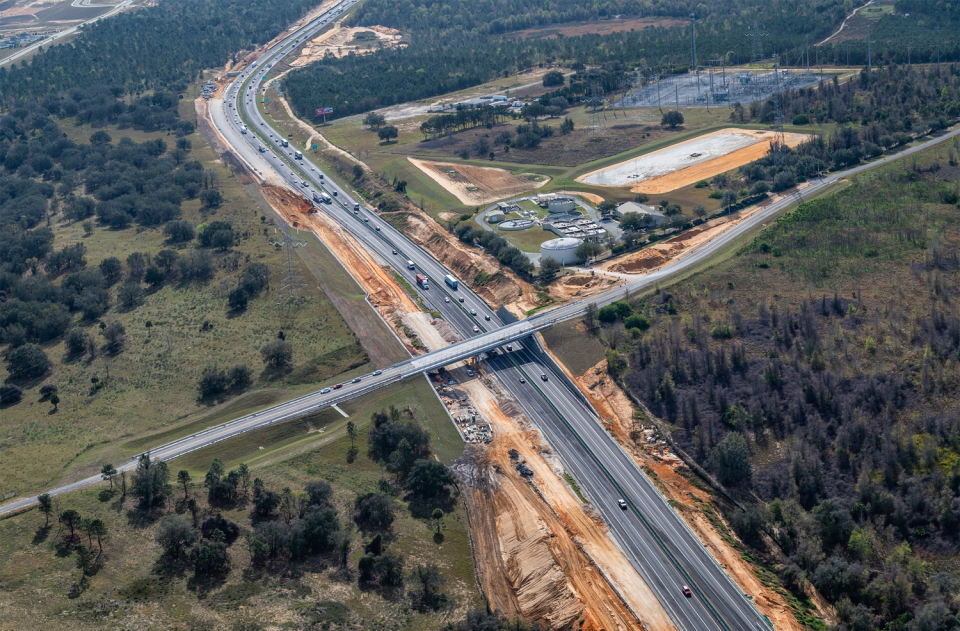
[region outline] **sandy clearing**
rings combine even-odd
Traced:
[[[491,425],[495,438],[486,451],[489,463],[496,472],[497,484],[492,499],[498,516],[496,524],[502,563],[507,579],[514,585],[519,607],[524,616],[536,619],[545,617],[555,629],[564,623],[578,602],[587,609],[584,613],[588,629],[634,629],[640,627],[650,629],[674,629],[668,617],[640,577],[608,537],[603,523],[588,514],[589,506],[584,506],[559,476],[562,471],[555,457],[512,400],[501,398],[476,378],[462,383],[460,388],[469,394],[470,401]],[[540,513],[535,523],[501,508],[528,506],[527,514]],[[533,471],[532,483],[517,474],[516,466],[520,462]]]
[[[478,205],[517,195],[544,186],[550,179],[536,181],[514,175],[503,169],[451,163],[429,161],[408,157],[408,160],[465,205]]]
[[[631,186],[632,192],[665,193],[738,167],[765,155],[769,150],[769,143],[775,135],[769,131],[757,131],[727,128],[662,149],[603,169],[599,169],[579,177],[576,181],[603,186]],[[795,146],[809,139],[809,135],[788,133],[784,135],[787,146]]]
[[[324,32],[304,45],[297,59],[293,60],[290,65],[294,67],[301,67],[321,59],[329,54],[339,58],[349,54],[362,55],[374,52],[380,48],[395,48],[402,45],[400,31],[382,26],[360,27],[343,27],[342,20],[335,23],[331,29]],[[357,34],[363,32],[369,32],[374,34],[378,43],[378,47],[364,47],[348,44]]]

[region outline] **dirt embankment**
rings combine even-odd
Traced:
[[[640,466],[652,469],[657,477],[657,485],[667,498],[676,501],[681,515],[712,554],[745,593],[753,596],[754,602],[763,614],[769,617],[777,630],[803,631],[804,627],[797,621],[785,599],[779,594],[762,583],[752,567],[733,546],[727,543],[699,507],[716,503],[713,496],[695,486],[680,473],[687,466],[667,447],[657,442],[646,442],[652,426],[644,427],[634,416],[634,406],[626,395],[607,374],[605,359],[579,377],[571,375],[582,391],[589,399],[601,417],[614,419],[606,428],[628,452]],[[631,432],[639,432],[640,446],[631,437]],[[831,612],[821,611],[822,615],[829,620]],[[714,506],[714,512],[719,516],[719,511]]]
[[[470,285],[472,290],[494,308],[505,305],[518,315],[537,306],[529,300],[534,298],[536,291],[533,286],[517,277],[513,272],[502,266],[476,248],[470,248],[451,235],[441,230],[432,219],[426,218],[418,212],[406,212],[401,214],[407,222],[406,236],[419,246],[427,250],[462,281]],[[493,278],[481,286],[474,280],[481,271]]]
[[[563,472],[558,460],[523,416],[517,404],[478,380],[469,380],[459,386],[493,430],[494,440],[487,446],[472,447],[455,466],[471,515],[480,576],[491,607],[504,613],[540,620],[555,628],[568,625],[579,617],[585,619],[584,629],[675,629],[656,599],[610,539],[602,522],[590,514],[590,507],[581,503],[560,476]]]
[[[729,229],[771,204],[782,199],[785,195],[770,196],[761,203],[740,212],[711,220],[697,228],[685,231],[674,237],[654,244],[639,251],[604,262],[597,268],[608,271],[622,273],[641,273],[658,269],[664,265],[684,257],[698,248],[716,238]],[[792,189],[787,193],[791,195],[798,190],[802,190],[810,184],[802,184],[796,189]]]

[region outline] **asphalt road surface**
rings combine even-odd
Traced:
[[[537,352],[525,342],[516,342],[488,358],[488,365],[506,389],[516,398],[606,521],[619,545],[680,629],[766,629],[768,625],[629,456],[606,432],[595,414]],[[275,172],[309,199],[329,195],[332,203],[315,205],[345,227],[383,264],[388,264],[413,285],[417,272],[430,278],[430,289],[418,292],[429,307],[439,312],[464,339],[497,334],[497,330],[506,326],[484,302],[465,286],[449,287],[443,280],[449,271],[327,177],[307,160],[294,160],[294,148],[280,146],[282,136],[261,117],[255,106],[265,70],[357,1],[346,0],[301,27],[265,53],[228,88],[223,108],[212,107],[215,125],[244,161],[260,173]],[[402,363],[329,392],[314,393],[210,429],[151,451],[152,456],[169,459],[258,427],[282,421],[364,394],[405,376]],[[684,259],[587,301],[602,306],[702,261],[797,200],[796,195],[770,205]],[[580,317],[586,305],[586,301],[567,304],[530,319],[531,323]],[[875,162],[810,183],[802,194],[809,195],[837,179],[875,166]],[[56,489],[50,493],[66,492],[99,481],[99,475]],[[0,515],[30,505],[36,498],[24,498],[0,508]],[[900,154],[908,155],[958,133],[959,129]],[[250,127],[243,135],[244,121],[236,111],[239,104]],[[136,458],[117,468],[128,471],[136,466]],[[683,596],[681,585],[690,585],[693,597]],[[624,511],[616,503],[621,497],[629,503]]]

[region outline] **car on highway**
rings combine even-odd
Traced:
[[[464,303],[464,296],[463,298],[462,296],[458,298],[458,300],[460,303]]]
[[[321,389],[321,394],[327,394],[331,392],[331,388],[326,388],[322,390]]]
[[[333,389],[339,389],[343,387],[343,384],[335,384],[337,385],[333,386]]]
[[[392,253],[393,255],[397,255],[399,253],[394,249],[393,248]]]
[[[541,377],[541,380],[545,382],[548,381],[548,378],[546,374],[544,373],[542,373],[540,377]]]
[[[375,230],[378,231],[380,231],[381,230],[379,226],[375,226]]]
[[[369,222],[369,218],[366,218],[366,217],[362,220],[366,223],[368,223]]]
[[[473,330],[475,333],[479,333],[480,331],[480,330],[477,326],[473,326]]]
[[[477,313],[475,309],[471,308],[470,311],[471,315],[477,315]]]
[[[377,376],[382,375],[382,370],[378,370],[373,373],[373,376]]]
[[[526,382],[524,378],[525,377],[521,377],[520,376],[519,381],[521,384],[525,384]]]
[[[491,319],[490,315],[485,315],[485,320],[490,321]]]
[[[687,585],[683,585],[682,587],[682,591],[685,596],[689,598],[692,597],[692,593],[690,589]]]
[[[449,303],[450,301],[449,297],[445,297],[444,299],[445,303]]]
[[[619,506],[622,510],[627,510],[628,507],[626,502],[622,499],[618,499],[617,501]]]

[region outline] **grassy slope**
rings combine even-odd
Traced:
[[[45,532],[42,515],[35,511],[0,521],[0,582],[3,586],[4,628],[64,625],[79,629],[130,626],[161,628],[262,628],[299,622],[297,603],[338,601],[351,608],[350,621],[362,628],[438,628],[447,614],[421,615],[408,608],[406,598],[384,598],[375,591],[361,591],[356,585],[356,564],[368,535],[356,532],[347,577],[336,572],[329,557],[316,557],[272,571],[252,571],[241,539],[230,548],[234,568],[223,582],[196,582],[190,570],[169,574],[159,573],[154,564],[160,553],[152,538],[160,514],[145,517],[100,487],[60,497],[60,509],[73,508],[85,516],[102,518],[110,529],[103,566],[80,597],[73,600],[66,594],[79,575],[72,556],[60,550],[56,527]],[[342,429],[346,421],[339,414],[310,420],[328,429],[311,445],[287,443],[287,452],[261,451],[256,447],[296,427],[293,423],[238,438],[170,463],[173,472],[185,467],[201,478],[213,456],[225,457],[228,468],[245,459],[270,488],[301,488],[308,480],[323,479],[333,484],[341,521],[348,523],[356,494],[373,491],[383,474],[378,464],[366,457],[366,436],[372,412],[386,406],[409,407],[427,430],[444,461],[463,448],[455,429],[424,378],[417,377],[342,406],[358,424],[358,456],[348,462],[349,441]],[[388,540],[395,551],[405,555],[407,569],[419,562],[437,563],[447,578],[446,592],[454,597],[458,608],[478,605],[465,512],[458,503],[442,522],[442,539],[434,539],[435,523],[426,516],[434,507],[402,502]],[[223,510],[223,515],[249,529],[247,509]],[[191,490],[206,506],[202,487]],[[182,507],[166,509],[189,516]]]
[[[49,415],[50,405],[39,400],[38,383],[31,384],[22,403],[4,410],[0,472],[2,494],[21,493],[48,486],[58,480],[91,474],[104,461],[121,461],[140,448],[115,442],[120,437],[135,438],[159,432],[172,438],[213,422],[198,417],[208,409],[197,402],[196,383],[204,366],[246,364],[254,369],[256,388],[269,388],[268,394],[242,397],[230,409],[235,416],[296,395],[299,384],[323,382],[349,369],[364,372],[367,359],[359,343],[329,300],[318,290],[309,304],[301,309],[277,309],[274,295],[264,293],[241,315],[226,313],[226,295],[237,279],[231,264],[236,253],[240,270],[249,261],[266,262],[276,275],[281,257],[266,242],[258,208],[198,134],[194,134],[192,157],[220,174],[220,188],[227,202],[213,214],[200,215],[198,199],[184,202],[183,217],[195,224],[211,219],[229,221],[245,235],[237,249],[214,256],[220,267],[215,278],[205,285],[169,284],[147,295],[143,305],[128,313],[114,307],[104,317],[121,321],[129,334],[126,349],[115,358],[101,354],[93,362],[67,360],[62,342],[51,343],[44,348],[56,366],[44,382],[59,385],[61,401],[59,413]],[[165,247],[160,230],[110,231],[99,227],[87,238],[79,224],[56,224],[57,248],[82,240],[87,245],[89,267],[109,256],[124,258],[133,251],[157,252]],[[258,348],[282,330],[297,347],[294,371],[283,376],[263,372]],[[115,141],[123,135],[138,141],[163,136],[170,145],[174,139],[162,133],[147,134],[133,130],[108,129]],[[95,130],[66,123],[62,126],[72,138],[84,140]],[[89,396],[90,378],[95,375],[108,383],[96,396]],[[97,323],[83,323],[83,329],[97,334]],[[213,330],[200,331],[205,320]],[[144,324],[149,320],[155,325],[149,331]],[[276,290],[280,279],[275,278],[271,289]]]

